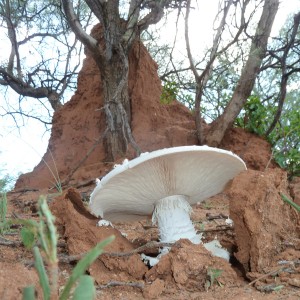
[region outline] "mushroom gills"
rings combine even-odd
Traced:
[[[190,218],[190,215],[192,211],[192,208],[186,199],[188,198],[183,195],[171,195],[173,196],[168,196],[157,201],[155,207],[152,217],[153,224],[158,224],[160,235],[160,242],[174,242],[179,240],[183,238],[188,239],[195,244],[200,244],[202,236],[197,234],[195,229]]]

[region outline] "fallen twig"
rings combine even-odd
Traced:
[[[103,252],[102,256],[103,255],[105,255],[113,257],[125,257],[140,253],[147,249],[162,247],[170,247],[174,246],[174,243],[166,243],[162,242],[150,241],[144,245],[135,249],[131,251],[125,252]],[[80,254],[68,256],[65,255],[59,256],[59,261],[64,263],[68,263],[80,260],[81,258],[85,256],[86,253],[82,253]]]
[[[24,189],[13,190],[8,193],[20,193],[33,192],[37,192],[40,190],[33,188],[22,188]]]
[[[225,231],[230,230],[234,230],[234,228],[233,227],[228,225],[223,225],[225,226],[220,226],[216,228],[209,229],[197,230],[197,233],[214,232]]]
[[[207,213],[206,216],[207,220],[211,220],[222,219],[226,219],[230,218],[228,216],[223,214],[224,213],[221,213],[217,215],[212,215],[211,213]]]
[[[234,230],[234,228],[233,226],[225,225],[219,225],[215,228],[207,229],[199,229],[198,228],[197,233],[214,232],[225,231],[230,230]],[[143,225],[143,229],[147,230],[150,229],[157,228],[157,226],[151,225]],[[193,222],[194,224],[199,223],[197,222]],[[198,222],[200,223],[202,223],[202,222]]]
[[[19,240],[14,240],[6,239],[2,237],[0,237],[0,245],[12,247],[15,247],[24,246],[23,242]],[[62,248],[66,247],[66,243],[63,241],[59,242],[58,242],[57,246]],[[37,243],[37,245],[40,245],[40,243]]]
[[[115,257],[123,257],[130,256],[135,254],[145,252],[143,251],[149,249],[153,248],[166,247],[170,247],[174,246],[174,243],[158,242],[154,241],[150,241],[144,245],[137,248],[131,251],[127,252],[115,252],[107,253],[109,252],[104,252],[104,254]]]
[[[283,287],[284,289],[284,285],[269,284],[267,285],[258,286],[255,288],[261,292],[269,292],[278,291],[282,289]]]
[[[282,267],[278,268],[263,275],[250,282],[249,285],[252,285],[258,281],[259,281],[268,277],[269,276],[278,275],[278,274],[286,269],[286,267]]]
[[[300,264],[300,260],[298,259],[299,260],[295,259],[297,260],[290,260],[292,261],[286,260],[284,260],[278,261],[279,266],[280,265],[284,265],[288,264],[293,266],[296,265]]]
[[[144,283],[140,282],[125,282],[115,281],[111,281],[104,285],[97,285],[96,289],[102,289],[112,287],[121,286],[125,286],[136,287],[140,289],[143,289],[144,287]]]
[[[20,241],[16,241],[7,239],[0,237],[0,245],[9,246],[11,247],[15,247],[23,245],[24,244]]]

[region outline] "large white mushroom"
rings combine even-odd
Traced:
[[[152,215],[152,222],[158,224],[161,242],[173,242],[185,237],[195,243],[199,243],[201,238],[197,235],[190,218],[191,206],[221,192],[229,181],[246,168],[244,161],[231,152],[206,146],[183,146],[163,149],[143,154],[137,158],[117,166],[100,181],[92,193],[90,200],[90,210],[96,215],[108,220],[115,220],[125,215],[133,217]]]

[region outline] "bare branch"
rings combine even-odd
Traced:
[[[163,1],[151,1],[147,2],[147,8],[150,9],[150,12],[140,20],[139,19],[138,25],[140,33],[141,32],[145,30],[149,27],[149,25],[158,23],[162,18],[164,14],[164,7],[167,6],[170,1],[165,1],[167,0]]]
[[[252,41],[249,55],[231,99],[229,103],[226,107],[223,114],[219,118],[214,121],[207,134],[206,139],[207,144],[213,146],[218,146],[222,139],[227,129],[231,127],[234,121],[244,105],[252,90],[257,76],[258,75],[261,63],[266,53],[267,43],[279,4],[279,0],[265,0],[265,2],[259,22],[257,26],[255,35]]]
[[[120,286],[125,286],[136,287],[140,289],[144,289],[144,283],[140,282],[128,282],[112,281],[107,282],[109,283],[102,285],[104,284],[98,284],[96,288],[100,290],[106,288]]]
[[[132,0],[131,2],[130,0],[130,5],[129,9],[127,25],[125,33],[124,33],[122,38],[124,43],[127,44],[127,47],[130,47],[136,37],[138,28],[137,23],[138,25],[138,21],[140,14],[140,7],[143,0]]]
[[[51,37],[55,39],[57,39],[58,36],[64,33],[64,31],[63,31],[53,34],[46,32],[48,33],[35,33],[25,38],[21,41],[17,42],[18,46],[23,45],[35,38],[40,37],[44,38],[47,37]]]
[[[75,13],[73,6],[73,1],[69,0],[62,0],[62,5],[64,9],[68,22],[70,26],[80,41],[90,49],[94,54],[94,55],[99,56],[100,49],[98,47],[98,41],[86,33],[84,29],[82,27]]]
[[[17,115],[25,116],[25,117],[29,118],[34,119],[46,125],[51,125],[52,123],[53,122],[48,122],[36,116],[28,114],[24,112],[20,111],[10,111],[5,114],[6,115],[1,115],[2,117],[8,115],[12,116]],[[15,120],[16,125],[18,124],[17,120],[16,122]]]
[[[292,31],[289,41],[286,46],[284,50],[283,54],[280,60],[281,70],[282,73],[280,85],[280,91],[278,97],[278,105],[276,113],[273,120],[266,133],[267,137],[274,129],[280,118],[282,111],[287,89],[287,84],[289,77],[292,73],[296,71],[295,69],[291,71],[287,72],[287,60],[288,54],[292,48],[294,44],[296,36],[297,35],[300,22],[300,13],[299,13],[294,16],[294,20],[293,24]]]
[[[197,82],[198,82],[199,76],[198,72],[195,66],[192,54],[191,52],[189,34],[189,20],[190,8],[191,0],[188,0],[187,3],[186,7],[185,26],[185,36],[186,48],[189,61],[191,70],[193,71],[196,81]]]
[[[34,88],[26,84],[26,83],[10,74],[3,68],[0,67],[0,73],[3,77],[3,78],[0,82],[3,85],[8,85],[16,92],[21,95],[36,98],[48,98],[50,102],[52,107],[54,110],[58,109],[61,105],[61,104],[59,100],[59,96],[56,92],[43,87]]]
[[[15,29],[15,25],[12,20],[11,17],[11,13],[10,2],[6,0],[5,5],[5,13],[4,17],[6,21],[8,33],[8,35],[11,45],[11,51],[9,59],[8,68],[9,72],[13,73],[12,72],[14,67],[14,60],[16,56],[16,66],[19,78],[21,75],[20,56],[18,50],[17,39]]]

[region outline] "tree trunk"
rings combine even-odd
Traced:
[[[123,49],[118,49],[112,56],[110,60],[100,67],[101,73],[101,80],[103,85],[104,97],[104,109],[106,117],[107,131],[104,140],[105,149],[107,154],[106,159],[108,161],[115,161],[116,159],[125,155],[132,137],[130,128],[131,112],[130,101],[128,91],[128,55],[125,54]]]
[[[260,20],[257,27],[255,35],[252,42],[248,59],[245,65],[232,97],[221,116],[216,119],[212,124],[205,137],[205,143],[216,148],[221,142],[227,129],[231,128],[236,118],[245,104],[252,91],[262,61],[265,56],[267,47],[267,43],[279,4],[279,0],[265,0],[265,2]]]

